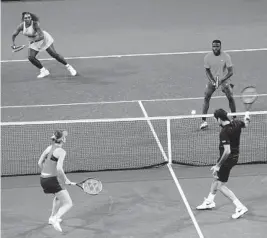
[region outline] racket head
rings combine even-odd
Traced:
[[[250,110],[249,109],[253,103],[257,100],[258,96],[258,94],[256,90],[256,87],[252,86],[248,86],[244,88],[241,92],[241,97],[242,101],[244,104],[246,108],[246,110]]]
[[[14,53],[20,51],[26,47],[26,45],[21,45],[19,46],[15,46],[17,47],[13,48],[12,52]]]
[[[102,182],[99,180],[95,178],[88,178],[82,182],[76,185],[83,189],[84,192],[89,194],[92,195],[97,195],[102,191],[103,187]]]

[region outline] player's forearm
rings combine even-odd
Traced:
[[[45,159],[44,153],[43,153],[40,158],[38,162],[38,165],[40,169],[43,169],[44,157]]]
[[[57,172],[58,170],[58,174],[61,179],[63,179],[64,183],[67,179],[67,177],[63,169],[58,169]]]
[[[215,81],[213,76],[210,71],[211,70],[206,69],[206,73],[208,80],[212,83],[216,82]]]
[[[222,164],[223,164],[230,154],[230,152],[226,151],[225,150],[219,161],[217,164],[220,168]]]
[[[17,36],[18,35],[14,34],[12,36],[12,42],[14,46],[15,44],[15,40]]]
[[[224,76],[221,80],[221,84],[222,83],[228,79],[233,76],[233,71],[232,70],[228,70],[228,72],[225,77]]]
[[[38,163],[39,168],[42,169],[43,169],[43,163]]]

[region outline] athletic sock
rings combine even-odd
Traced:
[[[241,208],[245,206],[238,200],[240,199],[235,199],[233,202],[236,207],[237,208]]]
[[[213,202],[216,194],[209,193],[207,200],[210,202]]]

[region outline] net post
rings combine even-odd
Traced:
[[[168,152],[168,164],[170,164],[171,166],[172,162],[172,155],[171,140],[171,119],[169,118],[167,118],[167,136]]]

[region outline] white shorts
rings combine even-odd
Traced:
[[[51,45],[54,41],[54,40],[50,34],[48,32],[44,31],[43,30],[44,38],[44,39],[40,41],[36,42],[33,43],[29,45],[29,49],[30,48],[34,50],[39,52],[44,51],[51,46]]]

